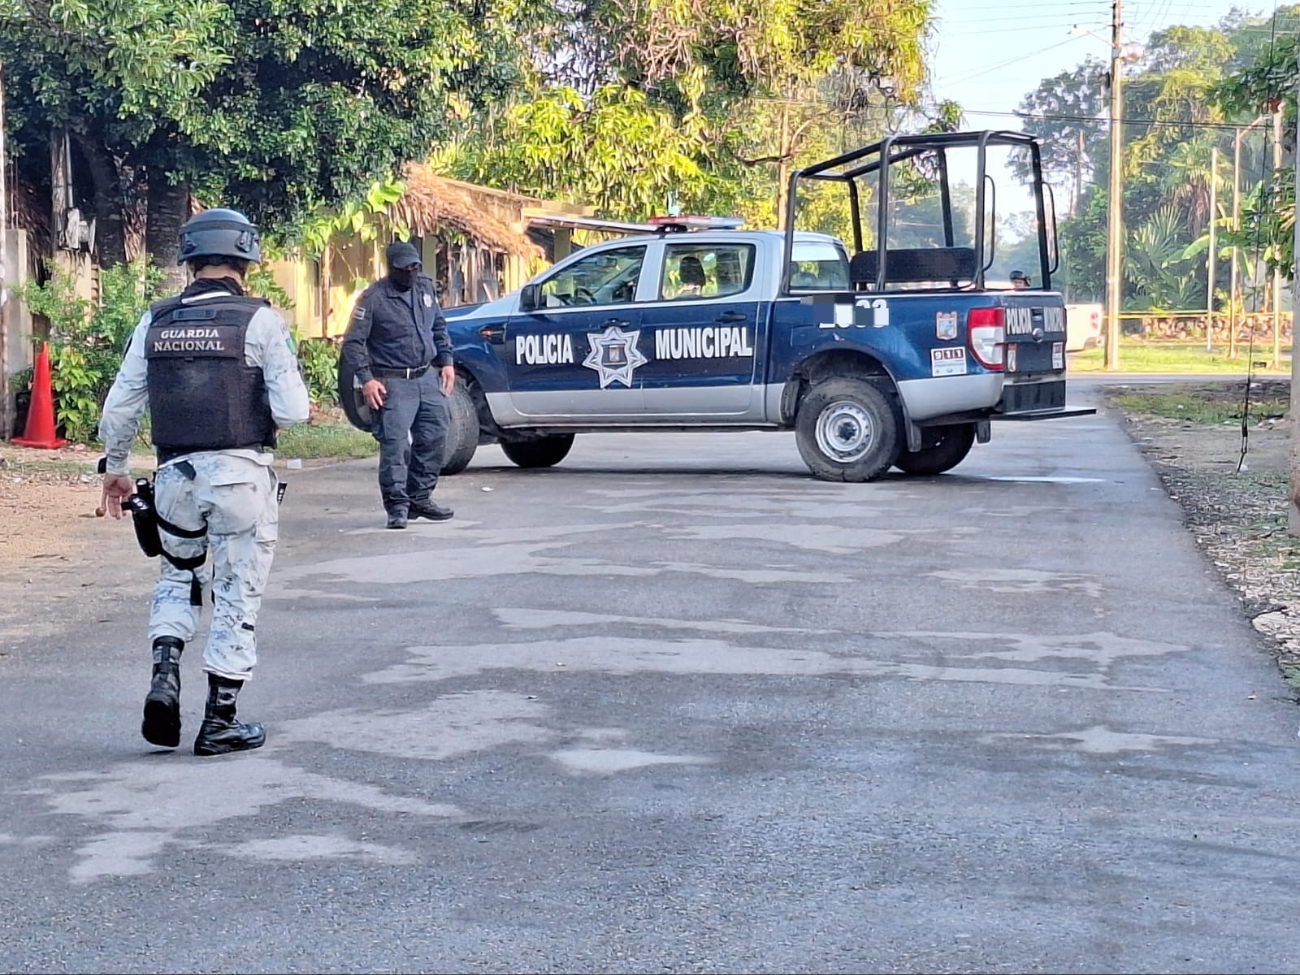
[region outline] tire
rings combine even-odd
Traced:
[[[574,434],[553,435],[531,440],[510,442],[502,441],[500,446],[507,457],[520,468],[541,468],[554,466],[564,459],[570,450],[574,439]]]
[[[857,482],[870,481],[889,469],[899,454],[899,417],[889,394],[867,379],[840,376],[824,380],[811,387],[800,404],[795,421],[796,442],[802,458],[816,477],[825,480]]]
[[[975,424],[964,424],[923,429],[923,448],[917,452],[903,451],[894,463],[903,473],[911,475],[935,475],[943,473],[958,465],[969,453],[975,443]]]
[[[445,444],[441,476],[458,474],[468,466],[476,451],[480,433],[478,415],[473,397],[463,377],[458,376],[453,392],[448,399],[449,420]]]

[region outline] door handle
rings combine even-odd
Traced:
[[[483,326],[479,331],[480,335],[491,344],[504,344],[505,338],[505,327],[504,323],[497,323]]]
[[[631,324],[627,321],[614,318],[610,318],[605,324],[609,326],[621,327],[620,328],[629,326]]]
[[[716,320],[718,323],[729,324],[740,323],[748,320],[748,316],[742,313],[736,312],[725,312],[718,316]]]

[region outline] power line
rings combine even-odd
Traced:
[[[1027,59],[1076,41],[1078,37],[1072,36],[1064,40],[1032,52],[1018,54],[1001,62],[985,67],[974,73],[968,73],[943,79],[947,83],[951,84],[969,81],[1001,69],[1019,61]]]
[[[962,108],[963,113],[969,115],[1015,118],[1025,121],[1056,121],[1077,122],[1098,125],[1106,124],[1108,120],[1102,117],[993,111],[987,111]],[[1189,120],[1166,120],[1147,118],[1121,117],[1117,121],[1120,125],[1141,124],[1159,127],[1235,130],[1244,126],[1229,122],[1208,122]]]

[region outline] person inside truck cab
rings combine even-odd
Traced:
[[[1029,279],[1025,272],[1018,270],[1013,270],[1010,275],[1010,280],[1014,290],[1025,290],[1030,288],[1031,284]]]
[[[687,297],[702,297],[707,282],[703,265],[698,257],[689,254],[681,258],[678,268],[678,274],[681,284],[674,297],[678,298]]]

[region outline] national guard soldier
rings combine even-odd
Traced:
[[[373,414],[373,432],[381,447],[378,478],[389,529],[406,529],[408,517],[441,521],[453,518],[453,511],[430,500],[441,470],[448,424],[447,400],[456,385],[451,344],[431,278],[421,273],[422,263],[413,244],[399,241],[387,247],[388,276],[369,286],[358,299],[341,351],[358,380]]]
[[[161,555],[161,573],[153,598],[150,623],[153,657],[152,685],[145,702],[142,734],[152,744],[174,749],[180,742],[180,656],[197,631],[204,587],[211,584],[213,616],[203,661],[209,684],[205,716],[194,743],[195,755],[211,755],[260,747],[266,738],[262,725],[236,720],[236,698],[256,663],[255,626],[277,539],[279,486],[271,465],[277,430],[309,419],[309,398],[286,323],[265,301],[246,296],[243,285],[248,265],[261,260],[258,232],[243,214],[227,209],[210,209],[192,218],[180,230],[180,256],[195,278],[180,295],[155,304],[136,327],[104,408],[99,430],[105,449],[104,501],[113,517],[121,519],[124,502],[131,509],[145,553]],[[149,407],[158,467],[153,485],[129,478],[129,455],[145,407]]]

